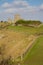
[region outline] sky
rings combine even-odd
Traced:
[[[43,0],[0,0],[0,22],[2,20],[6,21],[4,20],[8,20],[8,18],[14,19],[15,14],[20,14],[21,16],[21,18],[28,20],[39,20],[43,22]]]

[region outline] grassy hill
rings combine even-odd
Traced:
[[[15,57],[21,56],[22,53],[24,52],[24,50],[26,50],[27,46],[30,45],[32,41],[35,39],[35,37],[37,37],[38,36],[38,38],[36,39],[36,41],[33,42],[34,45],[32,47],[30,47],[31,48],[31,50],[30,49],[28,49],[28,52],[26,52],[25,56],[23,57],[23,62],[21,61],[21,59],[19,60],[19,63],[21,63],[22,65],[43,65],[43,25],[39,26],[40,27],[12,26],[12,25],[7,26],[4,29],[0,29],[0,47],[2,46],[2,51],[0,53],[2,53],[3,52],[5,55],[4,55],[4,58],[7,58],[10,56],[13,58],[13,60],[15,60]],[[18,65],[18,62],[15,62],[15,65]],[[31,51],[29,52],[29,50]],[[3,47],[3,46],[5,46]],[[3,45],[3,46],[2,46]],[[0,48],[1,49],[1,48]],[[4,48],[5,48],[5,49]],[[4,50],[3,49],[4,49]],[[3,51],[4,51],[4,52]],[[3,55],[3,54],[2,55]],[[17,64],[16,64],[17,63]]]

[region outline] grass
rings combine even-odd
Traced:
[[[27,34],[33,34],[37,32],[37,28],[31,27],[19,26],[8,26],[8,29],[20,32],[23,32]]]
[[[43,32],[43,25],[38,28],[36,29],[38,30],[37,33]]]
[[[30,53],[28,52],[25,57],[24,60],[24,65],[43,65],[43,36],[40,36],[37,40],[36,42],[35,40],[35,44],[31,50]]]

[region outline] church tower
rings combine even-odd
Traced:
[[[21,19],[21,18],[19,14],[16,14],[14,17],[14,23],[17,23],[15,22]]]

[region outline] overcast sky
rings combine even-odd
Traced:
[[[0,20],[6,20],[10,17],[12,19],[13,19],[15,14],[18,13],[16,14],[20,14],[23,19],[35,20],[39,20],[43,21],[43,0],[0,0]]]

